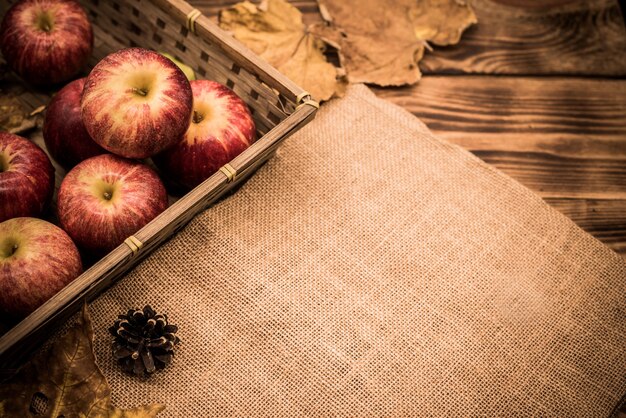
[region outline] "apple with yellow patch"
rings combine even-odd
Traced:
[[[15,318],[20,318],[29,314],[64,287],[82,272],[81,258],[76,247],[68,235],[60,228],[48,222],[36,218],[18,217],[0,223],[0,311]]]
[[[81,101],[81,110],[85,127],[93,140],[105,149],[115,154],[129,158],[147,158],[175,144],[182,136],[189,125],[192,106],[192,94],[189,82],[182,70],[169,59],[156,52],[140,48],[127,48],[108,55],[97,64],[87,78]]]
[[[78,246],[96,255],[100,255],[111,250],[122,243],[126,238],[135,233],[167,208],[168,200],[164,185],[152,169],[141,163],[110,154],[105,154],[85,160],[73,168],[64,178],[59,189],[57,207],[60,224]]]
[[[188,188],[193,188],[209,177],[251,145],[255,140],[255,124],[246,103],[227,87],[214,81],[206,80],[193,80],[191,84],[194,102],[190,125],[181,141],[153,158],[154,162],[164,174],[173,181]]]

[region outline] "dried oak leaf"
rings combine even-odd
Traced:
[[[328,62],[324,55],[325,43],[317,37],[309,33],[302,21],[302,15],[299,10],[284,0],[265,0],[258,6],[246,1],[219,12],[219,23],[222,28],[231,32],[235,37],[293,81],[312,94],[316,100],[327,100],[335,96],[339,97],[343,95],[347,82],[341,71]]]
[[[118,418],[145,418],[154,417],[166,407],[157,403],[128,410],[122,410],[111,405],[111,391],[106,379],[97,365],[93,348],[93,331],[90,317],[85,304],[82,313],[82,318],[46,352],[40,353],[28,363],[9,381],[0,385],[0,417],[24,417],[36,415],[45,417]]]
[[[319,24],[312,27],[311,31],[330,43],[338,45],[340,60],[348,75],[350,82],[362,82],[376,84],[382,86],[395,86],[415,83],[422,77],[417,64],[423,56],[427,42],[442,46],[458,43],[463,31],[472,24],[477,23],[476,15],[465,0],[381,0],[364,2],[360,0],[318,0],[320,11],[327,25]]]

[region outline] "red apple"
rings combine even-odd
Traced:
[[[93,46],[93,33],[91,25],[85,12],[79,4],[72,0],[20,0],[15,3],[6,14],[0,26],[0,46],[5,59],[11,68],[32,84],[39,85],[55,84],[69,80],[83,68],[91,54]]]
[[[109,55],[99,62],[88,76],[84,89],[81,106],[85,127],[93,139],[104,148],[113,153],[129,158],[147,158],[176,143],[182,136],[188,127],[192,108],[192,94],[188,79],[179,67],[167,58],[155,52],[139,48],[127,48]]]
[[[168,204],[165,187],[155,172],[146,165],[109,154],[104,154],[86,160],[80,163],[65,176],[59,189],[57,207],[60,222],[63,228],[72,238],[78,246],[96,254],[100,254],[112,250],[166,209]]]
[[[82,271],[81,259],[78,250],[68,235],[60,228],[48,222],[34,218],[21,217],[8,220],[0,223],[0,310],[14,317],[24,317],[41,305],[79,275]]]
[[[39,216],[50,202],[54,189],[54,168],[45,152],[28,140],[22,137],[4,132],[0,132],[0,222],[16,217],[27,216]]]
[[[88,158],[108,152],[98,145],[89,135],[83,124],[80,102],[86,78],[82,78],[73,81],[60,90],[51,100],[46,110],[46,115],[43,127],[43,135],[47,150],[55,160],[64,166],[70,168]]]
[[[215,173],[222,166],[230,161],[248,147],[255,141],[255,125],[247,105],[232,90],[217,82],[206,80],[193,80],[191,84],[194,102],[190,125],[181,141],[158,155],[154,159],[156,165],[170,178],[188,188],[193,188]]]

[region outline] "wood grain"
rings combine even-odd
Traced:
[[[472,0],[479,23],[464,34],[460,44],[446,48],[437,48],[426,56],[420,64],[423,73],[512,74],[516,75],[551,74],[560,74],[606,76],[626,76],[626,30],[617,0],[580,1],[554,7],[548,2],[544,7],[515,7],[496,3],[492,0]]]
[[[506,152],[498,151],[473,151],[479,158],[503,171],[544,198],[549,197],[603,199],[626,199],[626,160],[589,159],[585,158],[565,158],[543,153]]]
[[[536,192],[588,231],[617,251],[626,256],[626,155],[626,80],[616,80],[552,77],[425,76],[417,85],[398,89],[375,89],[377,95],[404,107],[422,120],[439,136],[470,150],[485,161],[497,167]],[[581,209],[593,207],[593,211]]]
[[[574,78],[567,78],[451,76],[426,76],[417,85],[392,89],[374,88],[376,94],[405,108],[420,118],[434,131],[449,140],[470,149],[517,151],[547,153],[567,157],[601,158],[622,160],[626,159],[626,80],[613,80]]]
[[[613,80],[551,77],[547,78],[527,77],[425,76],[416,86],[392,89],[374,88],[377,95],[404,107],[424,121],[430,128],[441,136],[468,149],[483,151],[494,150],[545,153],[563,157],[569,157],[626,160],[626,80]]]

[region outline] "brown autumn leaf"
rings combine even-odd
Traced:
[[[27,116],[27,113],[19,101],[15,91],[13,91],[15,87],[15,83],[11,83],[9,79],[10,72],[7,65],[0,59],[0,131],[6,131],[10,132],[20,126]]]
[[[121,410],[111,405],[111,391],[106,379],[97,365],[93,348],[93,331],[90,317],[85,304],[82,313],[82,318],[46,352],[40,353],[28,363],[9,381],[0,385],[0,417],[28,417],[38,412],[37,416],[56,418],[62,416],[67,417],[96,418],[147,418],[154,417],[166,407],[163,405],[155,404],[143,406],[129,410]]]
[[[23,132],[26,124],[29,127],[35,127],[34,121],[29,120],[27,111],[20,102],[15,95],[9,92],[5,92],[0,89],[0,131],[4,130],[13,133]]]
[[[246,1],[219,12],[219,23],[222,28],[231,32],[239,40],[289,78],[311,94],[317,100],[327,100],[335,96],[339,97],[343,95],[347,83],[340,70],[328,62],[324,55],[325,43],[308,31],[302,20],[302,15],[299,10],[284,0],[265,0],[258,6]]]
[[[31,115],[26,107],[18,98],[25,90],[21,84],[15,77],[6,64],[2,62],[0,57],[0,131],[5,131],[15,134],[21,134],[37,126],[37,119]]]
[[[364,2],[359,0],[318,0],[320,11],[327,25],[316,25],[310,30],[332,44],[337,44],[341,63],[345,68],[350,81],[354,83],[362,82],[376,84],[382,86],[396,86],[416,83],[421,76],[418,66],[428,42],[442,46],[458,43],[463,31],[472,24],[477,23],[476,15],[465,0],[381,0]]]

